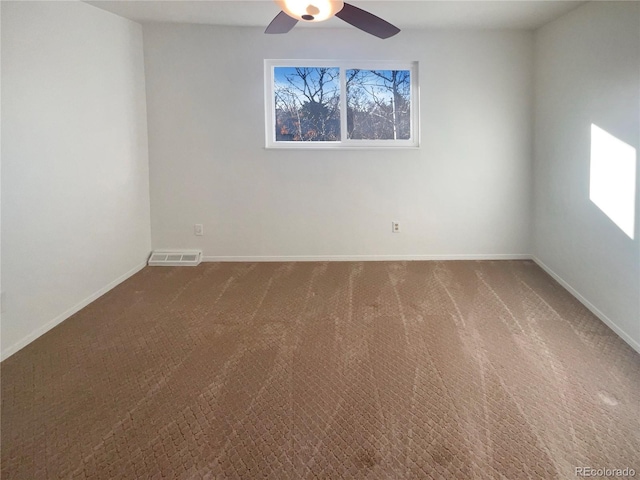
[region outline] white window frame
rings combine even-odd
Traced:
[[[311,60],[291,59],[287,60],[268,59],[264,61],[265,107],[265,148],[270,149],[409,149],[420,148],[420,128],[419,124],[420,114],[419,89],[419,65],[417,61],[395,61],[391,62],[371,61],[325,60]],[[340,118],[341,140],[337,141],[276,141],[275,118],[274,67],[331,67],[340,69]],[[411,118],[410,138],[398,140],[371,140],[347,139],[347,112],[346,79],[345,71],[350,69],[375,70],[410,70]]]

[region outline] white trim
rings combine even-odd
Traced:
[[[346,146],[338,142],[278,142],[271,146],[262,147],[266,150],[293,150],[297,149],[302,150],[420,150],[421,146],[411,146],[385,145],[381,144],[377,145],[354,145],[350,144]]]
[[[148,263],[145,261],[114,280],[107,285],[56,317],[9,347],[1,353],[0,358],[3,361],[41,336],[106,293],[144,268]]]
[[[611,319],[590,302],[566,281],[534,255],[530,258],[570,293],[598,318],[610,328],[631,347],[640,354],[640,343],[632,338],[632,337],[623,330]]]
[[[205,256],[201,257],[203,262],[321,262],[372,261],[437,261],[460,260],[531,260],[531,254],[438,254],[434,255],[312,255],[290,256]]]

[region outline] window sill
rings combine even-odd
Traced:
[[[382,146],[376,145],[350,146],[340,145],[270,145],[263,148],[266,150],[294,150],[298,151],[307,150],[325,150],[329,151],[336,150],[346,151],[351,150],[418,150],[422,147],[418,145],[399,146],[395,145]]]

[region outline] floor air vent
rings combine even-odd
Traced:
[[[153,251],[148,262],[148,266],[196,266],[200,264],[202,256],[202,252],[198,251]]]

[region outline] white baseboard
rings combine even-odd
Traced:
[[[640,343],[639,343],[623,330],[611,319],[602,312],[594,305],[583,296],[573,287],[539,259],[535,255],[530,258],[559,283],[597,317],[610,328],[620,337],[636,351],[640,354]]]
[[[295,262],[360,261],[435,261],[458,260],[532,260],[531,254],[443,254],[441,255],[316,255],[294,256],[202,256],[202,262]]]
[[[4,360],[12,355],[71,316],[112,289],[144,268],[148,264],[145,262],[138,265],[99,290],[45,324],[22,339],[9,347],[0,354],[0,359]]]

